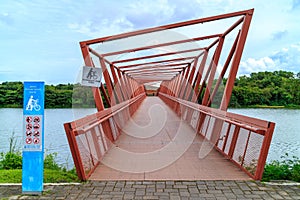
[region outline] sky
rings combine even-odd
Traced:
[[[152,27],[199,18],[254,8],[255,9],[251,24],[238,75],[248,75],[253,72],[282,70],[291,71],[296,73],[300,72],[300,0],[188,0],[91,0],[53,0],[49,1],[37,0],[0,0],[0,82],[11,81],[44,81],[48,84],[71,83],[75,82],[79,70],[83,63],[79,42],[82,41],[145,28]]]

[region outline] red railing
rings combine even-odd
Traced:
[[[70,147],[70,148],[78,176],[80,180],[87,180],[99,164],[101,159],[108,150],[113,142],[118,139],[118,138],[121,133],[120,131],[123,127],[127,121],[134,113],[142,102],[146,96],[145,93],[143,93],[131,99],[94,114],[85,117],[72,122],[66,123],[64,125]]]
[[[275,125],[273,122],[266,121],[232,113],[204,106],[188,101],[177,98],[163,93],[159,93],[159,97],[180,116],[184,120],[191,125],[193,129],[203,137],[207,141],[215,147],[218,151],[248,174],[251,177],[256,180],[260,180],[262,176]]]

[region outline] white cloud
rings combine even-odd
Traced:
[[[296,73],[300,72],[300,43],[295,43],[297,44],[292,44],[288,47],[284,47],[280,50],[273,53],[268,56],[260,58],[250,58],[246,59],[246,61],[241,62],[239,71],[239,75],[249,74],[249,73],[261,71],[271,71],[282,70],[291,71]]]
[[[136,1],[132,0],[112,1],[103,0],[77,1],[41,1],[37,0],[25,1],[13,1],[3,0],[0,7],[0,43],[2,47],[0,51],[1,66],[8,66],[16,72],[21,72],[14,77],[19,80],[27,79],[31,76],[29,72],[37,68],[45,72],[45,80],[54,82],[58,79],[45,69],[65,75],[66,81],[73,81],[72,67],[76,70],[81,65],[82,57],[78,43],[80,41],[122,33],[129,31],[183,21],[198,18],[248,9],[255,8],[254,14],[243,55],[240,72],[249,73],[260,70],[274,70],[281,69],[299,71],[300,62],[299,55],[300,44],[299,39],[300,28],[299,23],[299,2],[295,0],[281,1],[273,0],[276,2],[255,0],[247,1],[221,0],[192,0],[188,1],[176,0],[142,0]],[[68,58],[75,58],[79,60],[71,62]],[[185,36],[192,36],[188,32]],[[25,67],[28,72],[22,71]],[[1,76],[0,81],[4,81]],[[69,71],[65,72],[66,67]],[[289,46],[286,44],[294,44]]]
[[[244,74],[248,74],[253,72],[264,71],[271,71],[275,70],[276,66],[274,61],[269,57],[265,57],[257,59],[252,58],[248,58],[246,61],[242,62],[241,61],[240,70],[243,75]]]

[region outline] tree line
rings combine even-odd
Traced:
[[[300,72],[296,74],[292,72],[282,71],[275,71],[273,72],[264,72],[252,73],[248,76],[241,76],[236,79],[230,103],[230,107],[249,107],[258,105],[275,106],[296,107],[300,107]],[[94,101],[92,91],[83,86],[76,84],[60,84],[56,85],[45,85],[45,108],[53,108],[90,107],[94,107]],[[0,84],[0,107],[5,108],[13,107],[17,108],[21,108],[23,104],[23,82],[4,82]],[[227,81],[224,78],[224,83]]]
[[[300,107],[300,72],[296,74],[292,72],[282,71],[275,71],[273,72],[265,72],[251,73],[250,76],[242,76],[236,79],[235,84],[232,95],[230,105],[232,107],[248,107],[258,105],[275,106],[296,107]]]
[[[60,84],[56,85],[45,85],[45,108],[68,108],[75,107],[86,108],[95,107],[93,95],[91,90],[88,90],[84,87],[77,84]],[[0,86],[0,107],[5,108],[21,108],[23,104],[23,82],[3,82]]]

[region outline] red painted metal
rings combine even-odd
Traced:
[[[104,110],[104,106],[102,101],[101,94],[99,90],[99,88],[97,88],[93,87],[92,89],[94,97],[96,107],[98,111]],[[85,45],[81,45],[82,54],[84,59],[85,65],[88,66],[94,66],[88,51],[88,47]]]
[[[176,108],[179,104],[182,109],[190,109],[198,112],[207,119],[208,123],[204,124],[205,123],[199,124],[196,128],[199,132],[200,135],[213,144],[218,151],[244,171],[251,177],[256,180],[260,180],[262,176],[264,166],[274,129],[275,124],[272,122],[244,116],[212,108],[188,101],[176,98],[165,94],[160,91],[159,97],[179,115],[182,114]],[[215,143],[213,136],[210,134],[209,123],[213,119],[228,124],[227,129],[223,131],[224,127],[223,124],[221,129],[225,134],[222,140],[225,140],[222,146],[218,146],[218,143]],[[260,141],[250,140],[250,134],[243,141],[245,142],[244,151],[241,152],[240,157],[233,156],[241,151],[237,146],[238,139],[240,136],[242,128],[252,134],[262,138]],[[256,155],[250,160],[247,155]],[[191,124],[191,118],[187,118],[186,121]],[[230,138],[230,133],[233,127],[233,136]],[[250,144],[253,148],[247,148]],[[258,162],[254,166],[253,162]],[[225,151],[227,147],[229,150]]]
[[[253,10],[249,10],[245,16],[244,23],[240,33],[235,55],[233,59],[233,61],[230,72],[230,76],[228,78],[226,85],[225,90],[220,107],[220,109],[225,110],[226,110],[229,104],[232,91],[235,79],[238,69],[242,54],[248,32],[250,25],[253,13]]]
[[[211,66],[212,66],[210,71],[209,76],[208,83],[205,90],[203,99],[202,100],[202,105],[206,105],[207,107],[208,103],[209,97],[211,93],[212,83],[213,85],[215,75],[219,61],[220,55],[223,47],[224,39],[222,36],[220,39],[219,37],[219,42],[214,55]]]
[[[172,29],[187,26],[204,23],[207,23],[213,21],[240,16],[241,16],[245,15],[249,13],[253,13],[254,9],[253,9],[241,11],[225,14],[223,14],[215,16],[203,18],[193,20],[182,22],[166,25],[161,26],[152,28],[144,29],[142,30],[125,33],[112,36],[104,37],[100,38],[81,42],[81,44],[84,44],[89,45],[98,43],[111,41],[129,37],[150,33],[157,32],[163,30]]]
[[[146,96],[144,83],[161,81],[158,91],[158,96],[180,116],[185,112],[185,121],[190,124],[196,111],[199,115],[195,129],[200,135],[213,144],[218,151],[255,179],[261,179],[275,124],[274,123],[226,112],[230,99],[253,13],[254,9],[242,11],[151,28],[80,42],[83,57],[86,65],[95,67],[90,54],[97,57],[103,72],[104,81],[100,88],[93,88],[94,97],[98,112],[94,115],[90,116],[65,124],[65,128],[79,179],[86,180],[98,165],[101,158],[109,148],[106,142],[115,142],[121,132],[122,127],[117,127],[117,136],[113,135],[111,126],[115,126],[114,116],[121,116],[123,125],[130,119]],[[165,33],[164,30],[175,30],[188,26],[192,26],[232,18],[232,24],[225,28],[224,32],[218,32],[206,35],[200,35],[187,39],[175,39],[163,42],[159,41],[153,44],[140,41],[137,47],[123,45],[121,49],[111,50],[102,48],[103,44],[107,45],[114,40],[114,46],[118,46],[118,42],[129,38],[133,39],[140,35],[150,35],[155,32]],[[236,34],[235,40],[225,60],[225,64],[219,62],[223,48],[223,44],[229,34]],[[219,109],[210,108],[213,104],[220,85],[228,69],[229,73],[220,105],[213,105]],[[157,49],[162,48],[166,49],[172,45],[183,48],[169,51],[158,54]],[[109,108],[104,108],[101,96],[107,101]],[[252,152],[253,146],[259,148],[259,155]],[[196,42],[199,47],[186,45]],[[131,52],[142,53],[130,57]],[[80,139],[84,140],[88,144],[79,143]],[[250,159],[252,155],[256,163],[252,163]],[[217,70],[221,72],[216,81]],[[97,43],[97,50],[93,49]],[[250,170],[249,166],[256,166]],[[90,146],[91,140],[94,144]],[[100,148],[105,149],[103,153]],[[129,113],[124,112],[129,109]],[[253,140],[258,137],[258,141]]]

